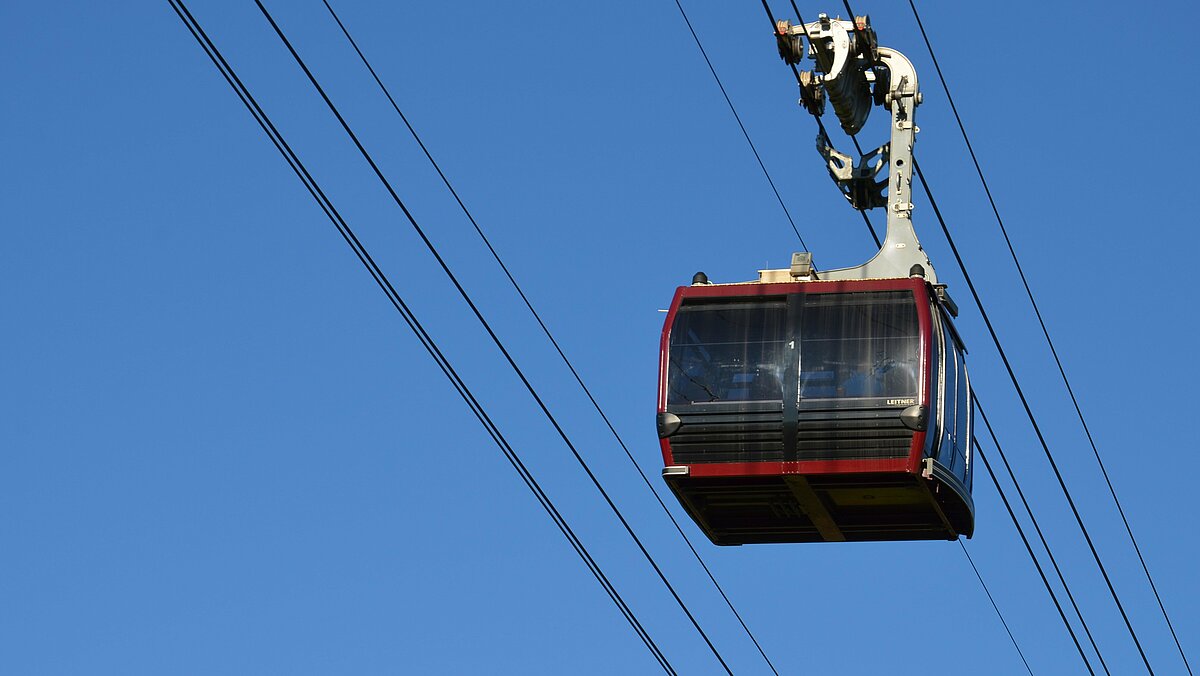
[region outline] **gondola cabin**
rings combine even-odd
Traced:
[[[793,67],[811,55],[820,74],[801,78],[802,106],[819,117],[827,98],[846,134],[857,135],[874,104],[888,111],[889,142],[858,158],[836,152],[822,126],[816,145],[842,195],[858,210],[886,207],[887,231],[878,253],[863,265],[817,272],[809,252],[794,254],[790,269],[762,271],[755,282],[711,285],[702,273],[676,292],[662,333],[657,422],[667,483],[695,522],[715,544],[790,542],[953,539],[973,534],[974,520],[971,484],[972,402],[962,343],[951,322],[956,310],[919,242],[912,224],[915,111],[921,100],[916,72],[902,53],[878,45],[866,16],[843,22],[821,14],[818,21],[800,26],[780,21],[775,35],[782,58]]]
[[[951,539],[972,534],[974,518],[970,490],[972,406],[962,344],[954,329],[945,297],[919,274],[907,278],[798,281],[783,271],[764,271],[759,282],[710,285],[700,273],[695,284],[677,289],[662,333],[657,426],[665,465],[663,477],[691,517],[714,543],[723,545],[784,542]]]

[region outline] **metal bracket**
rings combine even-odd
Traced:
[[[847,540],[844,534],[840,529],[835,518],[830,512],[824,502],[804,476],[800,475],[786,475],[783,480],[792,493],[798,505],[825,541],[839,542]]]
[[[843,194],[855,209],[863,210],[887,206],[888,202],[884,192],[888,185],[888,178],[878,179],[879,174],[889,165],[890,143],[886,143],[859,158],[857,164],[853,163],[852,157],[835,150],[824,131],[817,135],[817,149],[825,160],[828,171]]]
[[[789,64],[801,61],[803,38],[808,38],[807,55],[817,62],[813,72],[801,72],[802,105],[817,115],[826,101],[833,107],[844,131],[855,136],[862,128],[873,104],[882,106],[890,113],[888,142],[858,158],[837,151],[823,130],[817,139],[817,148],[840,191],[856,210],[887,207],[887,233],[879,253],[866,263],[855,267],[822,271],[821,278],[827,280],[907,277],[915,266],[919,266],[929,284],[938,285],[936,273],[918,240],[911,220],[914,207],[912,198],[913,148],[916,134],[915,109],[922,102],[916,71],[906,57],[896,50],[878,46],[867,16],[845,21],[820,15],[817,22],[794,26],[785,21],[777,23],[776,36],[781,55]],[[817,90],[824,90],[825,101],[821,100]]]
[[[793,25],[787,21],[777,21],[775,33],[780,56],[787,64],[794,65],[800,63],[806,53],[802,45],[802,36],[808,37],[807,55],[816,61],[815,72],[803,71],[801,75],[802,105],[815,116],[823,113],[823,104],[809,91],[813,83],[824,88],[845,132],[852,135],[861,130],[869,114],[873,99],[869,83],[875,80],[874,68],[879,62],[879,51],[876,38],[868,17],[856,17],[854,22],[831,19],[825,14],[819,14],[818,21],[805,25]]]
[[[799,102],[802,107],[812,115],[819,117],[825,112],[825,90],[821,87],[821,77],[810,71],[801,71],[799,85],[801,97]]]
[[[823,73],[822,82],[842,128],[848,134],[853,135],[859,132],[865,123],[873,103],[864,67],[866,60],[861,56],[856,33],[848,22],[830,20],[826,15],[820,15],[818,22],[805,26],[809,38],[810,52],[817,64],[816,70]]]
[[[792,24],[785,20],[776,21],[776,39],[780,57],[789,65],[795,65],[801,63],[805,55],[803,40],[801,36],[801,31],[793,30]]]
[[[934,290],[939,303],[945,307],[952,317],[957,317],[959,313],[959,309],[957,305],[950,296],[945,285],[935,285]]]

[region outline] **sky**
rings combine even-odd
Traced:
[[[655,673],[659,667],[166,3],[4,3],[0,8],[3,235],[0,296],[7,329],[0,333],[0,671],[14,674]],[[711,546],[664,488],[654,421],[661,310],[698,269],[717,282],[751,280],[762,266],[784,267],[800,245],[674,3],[381,3],[335,0],[338,12],[781,674],[1017,674],[1025,667],[956,542]],[[1190,241],[1195,218],[1187,151],[1196,142],[1190,44],[1173,30],[1200,20],[1195,3],[959,3],[923,1],[917,5],[1026,275],[1188,659],[1200,662],[1199,541],[1192,515],[1198,460],[1189,387],[1199,379]],[[341,211],[681,674],[723,671],[251,1],[192,0],[190,8]],[[320,2],[270,0],[269,8],[736,674],[770,671]],[[884,44],[908,55],[922,80],[916,155],[1144,650],[1157,674],[1186,673],[1038,327],[907,3],[858,0]],[[759,2],[682,3],[819,268],[856,265],[875,253],[866,229],[830,181]],[[1083,540],[924,196],[918,191],[913,223],[959,307],[973,383],[1112,674],[1145,668]],[[976,532],[966,545],[1035,674],[1087,673],[989,479],[975,475]],[[860,138],[870,147],[885,140],[878,109]],[[798,2],[807,21],[842,7]]]

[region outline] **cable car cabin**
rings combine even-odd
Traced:
[[[802,106],[819,117],[827,99],[847,135],[860,131],[874,103],[889,114],[889,140],[871,152],[854,157],[837,152],[822,127],[816,145],[835,184],[856,211],[886,206],[887,231],[878,253],[860,266],[816,272],[810,252],[794,253],[790,269],[762,271],[757,282],[712,285],[702,273],[675,294],[662,335],[657,426],[665,464],[664,478],[689,514],[715,544],[786,542],[951,539],[973,534],[974,522],[971,481],[972,406],[962,344],[951,323],[955,309],[918,239],[912,221],[915,112],[921,100],[915,68],[900,52],[878,45],[866,16],[847,21],[825,17],[804,26],[778,21],[776,37],[781,57],[794,67],[809,53],[817,60],[811,83],[802,87]]]
[[[911,278],[699,284],[678,288],[667,316],[661,344],[658,428],[665,465],[663,477],[690,515],[714,543],[721,545],[785,542],[951,539],[972,534],[974,521],[969,450],[973,413],[962,345],[933,285],[916,275]]]

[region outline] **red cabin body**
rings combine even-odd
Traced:
[[[666,482],[697,524],[715,544],[782,542],[953,539],[973,531],[973,506],[969,489],[972,410],[961,343],[930,284],[917,278],[698,285],[678,288],[667,316],[661,343],[658,419]]]

